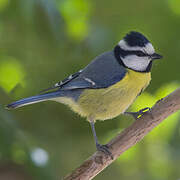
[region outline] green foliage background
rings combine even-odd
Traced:
[[[174,0],[111,0],[92,0],[0,0],[0,116],[0,179],[8,173],[12,174],[12,164],[14,170],[25,176],[18,179],[49,180],[56,180],[70,172],[95,151],[95,147],[89,124],[82,118],[70,111],[66,106],[52,102],[45,102],[28,106],[12,111],[5,110],[4,105],[18,99],[36,94],[82,68],[86,65],[96,56],[105,51],[112,49],[127,32],[134,30],[144,33],[152,42],[158,52],[164,55],[164,59],[154,64],[151,83],[147,90],[136,101],[130,109],[135,110],[152,105],[158,100],[180,86],[180,74],[179,70],[180,64],[179,54],[180,50],[180,0]],[[97,180],[116,179],[153,180],[180,180],[180,113],[176,113],[162,123],[137,145],[130,149],[102,173],[95,178]],[[97,122],[96,127],[101,142],[105,143],[133,122],[132,117],[120,116],[111,121]],[[40,159],[36,161],[33,157],[34,152],[38,152]],[[16,178],[17,174],[12,176],[12,180]],[[5,166],[9,171],[4,171]]]

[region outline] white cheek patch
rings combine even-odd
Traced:
[[[147,58],[149,57],[139,57],[135,55],[129,55],[123,58],[122,56],[121,58],[123,62],[128,68],[139,71],[145,71],[147,68],[151,60],[149,59]]]

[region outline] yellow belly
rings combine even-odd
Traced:
[[[130,70],[128,70],[125,77],[119,82],[112,86],[108,88],[100,89],[90,89],[84,90],[82,94],[80,96],[78,102],[74,102],[72,99],[68,98],[61,98],[61,102],[68,105],[76,112],[82,116],[94,118],[92,119],[97,120],[104,120],[113,118],[124,112],[133,102],[140,92],[144,90],[148,85],[151,79],[151,73],[143,73],[137,72]]]
[[[89,117],[93,117],[96,120],[104,120],[108,119],[113,118],[124,112],[133,102],[140,92],[146,88],[149,83],[151,79],[151,74],[149,73],[141,73],[130,70],[128,70],[128,72],[125,77],[121,81],[110,87],[105,89],[89,89],[84,91],[81,95],[78,102],[80,109],[79,114],[83,116]]]

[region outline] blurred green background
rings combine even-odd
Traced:
[[[12,111],[5,110],[4,105],[18,99],[36,94],[82,68],[86,65],[96,56],[105,51],[111,50],[127,32],[134,30],[142,32],[150,39],[158,52],[164,55],[164,59],[154,64],[152,72],[152,82],[148,88],[136,101],[130,109],[137,110],[144,107],[151,106],[158,100],[180,86],[180,54],[180,0],[128,0],[124,1],[120,0],[53,0],[0,0],[0,125],[0,180],[58,180],[76,167],[95,151],[95,147],[89,123],[72,112],[66,106],[53,102],[45,102],[28,106]],[[162,123],[150,133],[137,145],[126,152],[115,162],[94,179],[98,180],[115,180],[119,179],[130,180],[176,180],[180,179],[180,113],[176,113]],[[96,127],[101,143],[105,143],[133,122],[132,117],[120,116],[111,121],[97,122]]]

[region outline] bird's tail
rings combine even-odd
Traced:
[[[50,100],[59,96],[60,96],[61,92],[60,94],[60,91],[54,91],[56,92],[45,93],[47,94],[42,94],[26,98],[22,99],[7,105],[6,107],[9,109],[13,109],[27,105],[36,103],[48,100]]]

